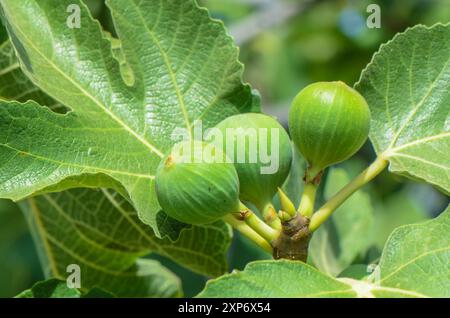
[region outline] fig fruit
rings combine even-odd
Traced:
[[[272,209],[271,201],[279,186],[283,184],[290,170],[292,155],[291,143],[288,135],[283,127],[273,118],[267,115],[256,113],[247,113],[228,117],[221,122],[215,127],[221,132],[220,136],[215,136],[213,143],[222,148],[233,162],[239,177],[240,187],[240,196],[241,200],[251,202],[261,211],[268,208]],[[271,211],[272,215],[277,212]]]
[[[203,224],[215,221],[229,213],[239,212],[240,205],[239,196],[239,179],[233,164],[229,163],[223,151],[213,145],[198,141],[185,141],[175,145],[170,152],[162,161],[157,170],[155,179],[157,199],[163,210],[170,216],[182,222],[193,224]],[[203,154],[206,152],[216,160],[205,160]]]
[[[328,166],[347,159],[357,152],[367,139],[370,125],[370,112],[367,102],[357,91],[342,82],[319,82],[309,85],[300,91],[293,101],[289,115],[289,127],[292,140],[309,164],[308,171],[312,179]]]

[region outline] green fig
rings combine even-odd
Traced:
[[[318,82],[307,86],[294,98],[289,115],[289,127],[292,140],[309,164],[308,171],[312,179],[324,169],[333,164],[346,160],[359,150],[366,140],[368,136],[370,124],[370,112],[367,102],[357,91],[342,82]]]
[[[199,141],[185,141],[175,145],[167,156],[163,159],[156,172],[156,192],[159,204],[168,215],[182,222],[193,224],[203,224],[215,221],[230,213],[239,212],[240,205],[239,196],[239,180],[235,169],[221,149],[209,144]],[[214,156],[207,160],[204,154]]]
[[[251,202],[264,214],[264,209],[271,209],[270,214],[276,216],[271,201],[278,188],[283,184],[290,170],[292,158],[292,151],[289,137],[284,128],[272,117],[258,113],[248,113],[231,116],[225,119],[215,127],[220,131],[220,136],[214,136],[214,143],[222,148],[233,161],[239,178],[240,186],[240,200]]]

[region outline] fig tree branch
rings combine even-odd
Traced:
[[[313,232],[330,217],[333,212],[355,192],[369,182],[384,170],[388,164],[388,162],[383,156],[379,156],[372,164],[354,179],[343,188],[336,194],[327,202],[312,215],[309,226],[310,231]]]

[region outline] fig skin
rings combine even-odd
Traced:
[[[161,161],[156,173],[155,184],[158,201],[163,210],[170,216],[182,222],[190,224],[204,224],[214,222],[229,213],[239,212],[240,205],[239,196],[239,180],[234,166],[228,162],[225,154],[215,146],[199,141],[177,143],[169,154]],[[188,146],[197,150],[207,146],[220,158],[219,162],[207,162],[203,160],[193,161],[194,150],[188,162],[176,149],[181,146]]]
[[[309,164],[310,177],[314,178],[320,171],[333,164],[346,160],[358,151],[367,139],[370,126],[370,111],[367,103],[362,95],[341,81],[336,82],[319,82],[311,84],[301,90],[293,100],[289,115],[289,129],[293,142]]]
[[[232,159],[238,175],[240,184],[240,200],[253,203],[261,212],[271,205],[271,201],[278,188],[283,184],[289,173],[292,159],[292,152],[291,143],[288,135],[284,128],[272,117],[261,113],[246,113],[232,116],[225,119],[216,126],[222,133],[223,137],[221,144],[223,151],[228,151],[227,156]],[[226,132],[227,128],[237,129],[241,128],[245,129],[252,128],[257,130],[258,152],[260,139],[259,128],[267,128],[267,148],[270,153],[271,149],[271,128],[279,129],[279,149],[278,170],[273,174],[261,174],[261,167],[267,167],[268,163],[262,163],[258,154],[256,163],[249,163],[249,152],[248,137],[245,150],[246,158],[246,163],[241,163],[237,162],[238,151],[237,150],[237,139],[234,137],[234,154],[230,152],[227,148]]]

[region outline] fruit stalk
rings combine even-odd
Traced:
[[[311,166],[307,168],[305,173],[304,180],[305,185],[303,191],[298,212],[303,216],[307,218],[311,217],[314,211],[314,208],[317,190],[320,183],[323,172],[323,170],[317,170]]]
[[[265,223],[247,207],[241,203],[240,213],[232,213],[238,219],[245,221],[245,223],[257,233],[265,239],[271,244],[279,235],[280,231],[274,229]]]
[[[301,198],[300,205],[298,211],[302,216],[309,218],[312,216],[314,210],[314,206],[317,189],[317,185],[313,183],[306,183],[304,187],[303,193]]]
[[[244,222],[237,219],[232,215],[230,214],[224,217],[223,220],[230,225],[239,232],[252,241],[264,250],[270,253],[274,252],[271,246],[267,241]]]
[[[309,226],[309,230],[313,232],[330,217],[333,212],[349,197],[356,191],[366,184],[374,178],[385,169],[388,164],[388,162],[384,157],[380,156],[366,169],[359,175],[349,183],[343,188],[326,203],[313,214],[311,218]]]

